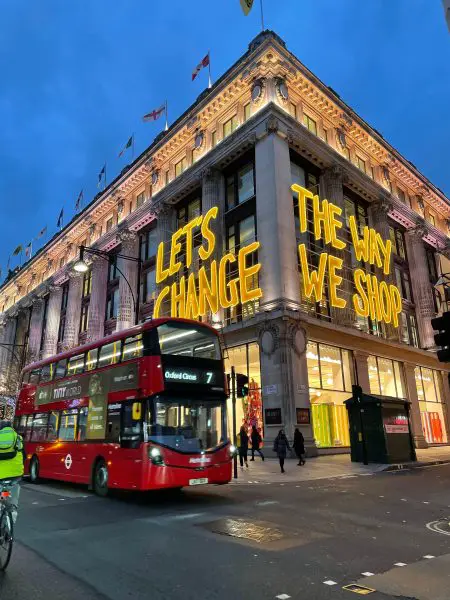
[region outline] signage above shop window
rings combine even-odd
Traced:
[[[356,291],[351,298],[357,316],[366,317],[398,327],[400,314],[402,310],[402,301],[400,291],[395,285],[379,280],[376,275],[361,268],[353,269],[353,281]],[[332,308],[345,309],[348,301],[339,294],[343,279],[341,275],[344,265],[344,259],[324,251],[319,255],[317,268],[309,268],[306,244],[301,243],[298,247],[302,276],[303,294],[318,303],[322,302],[326,284],[329,291],[329,300]],[[325,199],[321,200],[310,191],[297,184],[293,184],[290,189],[297,194],[298,204],[300,233],[306,233],[308,228],[307,218],[308,210],[312,208],[314,236],[316,241],[323,240],[324,244],[342,252],[347,246],[347,242],[339,238],[339,231],[344,224],[340,217],[343,210]],[[392,244],[390,240],[384,240],[376,230],[365,225],[361,238],[355,217],[350,214],[349,221],[352,247],[357,260],[364,262],[366,266],[376,267],[386,276],[390,275]]]
[[[155,303],[153,317],[159,316],[163,302],[170,302],[171,316],[196,319],[209,313],[217,313],[220,308],[229,308],[257,300],[263,295],[257,283],[257,275],[261,267],[260,263],[252,264],[252,254],[258,250],[260,243],[256,241],[240,248],[238,255],[228,252],[220,260],[215,256],[216,237],[211,226],[218,217],[218,207],[213,207],[205,214],[194,218],[173,234],[170,243],[162,242],[158,245],[156,268],[156,283],[160,284],[176,276],[172,283],[162,288]],[[200,233],[202,245],[194,244],[194,236],[197,240]],[[197,263],[203,265],[196,271],[192,270]],[[230,277],[230,272],[236,275]]]
[[[279,408],[274,408],[272,409],[266,409],[264,410],[265,416],[265,424],[268,425],[280,425],[282,424],[281,413],[281,409]]]

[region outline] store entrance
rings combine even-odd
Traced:
[[[249,437],[254,424],[256,426],[262,438],[264,438],[263,419],[263,412],[261,388],[261,380],[259,348],[257,342],[250,343],[227,349],[225,353],[229,357],[224,360],[227,375],[231,373],[231,367],[234,366],[236,373],[245,375],[248,379],[248,393],[242,396],[237,396],[236,407],[236,429],[238,433],[241,426],[246,426]],[[231,438],[233,429],[233,416],[231,394],[227,401],[227,419],[228,433]]]

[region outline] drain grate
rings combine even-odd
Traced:
[[[226,518],[205,525],[211,532],[236,538],[252,541],[258,543],[268,543],[284,539],[286,536],[281,530],[267,523],[259,521],[249,521],[242,519],[238,519]]]
[[[343,586],[342,590],[343,589],[362,595],[367,595],[376,591],[375,589],[369,588],[355,584],[348,584],[350,585]]]

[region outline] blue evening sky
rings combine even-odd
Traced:
[[[25,245],[47,224],[49,237],[55,232],[59,212],[64,205],[65,222],[72,217],[78,192],[83,188],[87,202],[96,194],[97,175],[106,160],[109,182],[131,158],[130,154],[118,161],[116,154],[134,131],[136,138],[136,155],[146,148],[164,124],[163,118],[155,123],[142,123],[141,116],[169,99],[169,123],[179,116],[208,84],[205,71],[191,84],[191,71],[210,48],[213,79],[219,76],[245,52],[249,42],[260,30],[259,0],[247,18],[242,15],[239,0],[172,0],[164,3],[151,0],[0,0],[0,193],[2,212],[0,263],[4,273],[8,257],[19,243]],[[423,172],[434,183],[450,195],[449,145],[450,141],[450,41],[440,0],[264,0],[266,27],[275,30],[285,41],[289,49],[306,65]]]

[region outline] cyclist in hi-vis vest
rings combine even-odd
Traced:
[[[9,499],[9,504],[11,505],[13,520],[15,522],[17,518],[18,506],[20,491],[20,481],[24,473],[24,464],[26,456],[22,437],[16,432],[9,421],[0,421],[0,489],[3,480],[13,480],[14,484],[10,488],[11,495]]]

